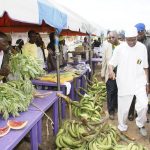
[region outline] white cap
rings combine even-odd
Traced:
[[[131,27],[125,30],[125,37],[136,37],[138,35],[137,28],[135,27]]]

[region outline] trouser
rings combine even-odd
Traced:
[[[148,104],[148,98],[146,92],[145,86],[143,86],[143,87],[137,90],[135,94],[136,98],[135,110],[137,111],[136,125],[140,128],[144,126],[144,125],[147,120],[146,114],[147,112],[148,106],[147,108]],[[133,99],[134,95],[128,95],[126,96],[118,96],[118,124],[119,122],[118,129],[121,131],[126,131],[128,127],[126,123],[127,119],[130,106]]]
[[[115,109],[117,109],[117,98],[118,100],[117,91],[118,93],[117,87],[116,80],[107,79],[109,80],[106,82],[107,97],[107,106],[109,114],[111,114],[115,112]]]
[[[133,116],[134,118],[135,109],[136,97],[134,96],[130,107],[128,117],[131,116]],[[148,104],[148,113],[150,113],[150,104]]]
[[[134,96],[130,107],[128,116],[134,116],[135,108],[136,97]]]

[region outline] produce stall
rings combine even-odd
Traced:
[[[41,129],[42,118],[44,114],[43,113],[51,107],[53,107],[53,114],[54,130],[54,134],[56,134],[58,130],[58,98],[56,95],[57,92],[54,92],[54,91],[50,93],[42,98],[34,98],[32,102],[34,105],[31,104],[28,109],[28,111],[20,113],[20,116],[13,118],[15,117],[10,116],[8,119],[8,120],[21,121],[27,121],[27,123],[25,127],[21,129],[17,128],[20,130],[11,129],[4,137],[0,138],[0,145],[3,150],[11,150],[25,137],[28,132],[30,132],[31,148],[33,150],[38,150],[38,146],[41,142],[42,134],[42,127]],[[3,120],[0,116],[0,129],[7,126],[7,120]],[[38,91],[43,94],[49,92],[44,90],[45,91]],[[35,107],[36,106],[38,107]]]
[[[88,69],[84,69],[86,70],[82,70],[79,75],[79,71],[78,70],[78,74],[73,74],[75,75],[72,79],[66,80],[65,81],[68,81],[60,84],[60,90],[64,93],[62,94],[69,95],[71,99],[76,100],[78,100],[78,95],[75,90],[79,88],[80,87],[85,87],[86,81],[84,76],[89,76],[89,71]],[[43,88],[47,87],[52,88],[57,88],[57,80],[53,77],[54,78],[49,78],[48,75],[46,75],[47,77],[43,79],[45,80],[39,80],[44,78],[42,78],[42,77],[37,80],[37,79],[32,80],[32,84],[38,86],[43,86]],[[62,117],[65,118],[66,108],[64,100],[62,103]],[[49,74],[56,77],[56,74],[53,73]],[[61,80],[61,74],[62,74],[64,73],[60,73],[60,82]],[[68,84],[70,84],[69,86],[68,88]],[[64,77],[63,80],[64,81]]]

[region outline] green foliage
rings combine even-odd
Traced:
[[[44,74],[44,70],[42,68],[40,60],[37,59],[30,56],[26,56],[22,54],[17,53],[19,54],[13,55],[11,56],[10,63],[10,68],[11,72],[13,75],[17,75],[19,78],[20,79],[33,79],[40,76]]]
[[[28,108],[29,104],[30,104],[33,97],[34,88],[33,87],[30,80],[20,80],[16,81],[9,81],[8,83],[4,83],[0,84],[0,112],[3,116],[4,119],[8,119],[8,118],[10,114],[14,116],[19,116],[19,112],[26,111]]]

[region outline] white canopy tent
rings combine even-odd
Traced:
[[[95,35],[101,32],[101,28],[98,28],[100,27],[93,25],[95,24],[92,24],[82,17],[76,13],[72,11],[68,8],[67,8],[64,6],[60,4],[54,0],[49,0],[49,2],[53,3],[54,6],[66,14],[67,14],[67,24],[65,29],[68,29],[74,31],[79,31],[85,33],[91,34],[95,34]]]
[[[14,1],[7,0],[3,1],[5,0],[0,0],[0,17],[2,17],[5,11],[6,12],[8,13],[10,18],[13,20],[23,22],[30,23],[39,24],[39,16],[38,5],[37,0],[27,0],[23,2],[19,0],[12,0]]]
[[[54,28],[63,29],[65,26],[66,28],[67,20],[67,15],[59,10],[52,4],[46,0],[27,0],[23,1],[17,0],[9,1],[11,0],[0,0],[0,17],[4,17],[3,16],[6,11],[8,15],[12,20],[21,22],[25,23],[36,24],[42,24],[43,19],[48,25],[54,27]]]

